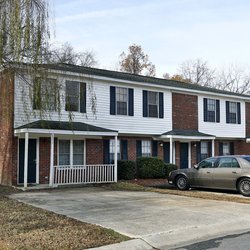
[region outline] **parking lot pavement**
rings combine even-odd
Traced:
[[[190,243],[205,239],[212,238],[234,232],[241,232],[250,230],[250,220],[249,205],[230,202],[226,202],[171,195],[147,192],[110,191],[103,189],[90,187],[92,188],[83,188],[63,189],[46,192],[27,192],[11,195],[11,197],[20,201],[61,214],[86,222],[100,225],[107,228],[111,228],[116,231],[134,238],[140,238],[150,246],[161,249],[168,249],[186,243]]]

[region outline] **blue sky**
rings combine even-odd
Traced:
[[[250,66],[250,1],[246,0],[127,0],[120,1],[116,0],[53,0],[55,20],[54,28],[56,33],[55,42],[59,44],[68,41],[78,50],[93,50],[99,62],[99,68],[114,69],[118,68],[119,55],[133,43],[140,44],[156,68],[157,76],[161,77],[166,72],[174,74],[181,63],[186,60],[200,58],[207,60],[212,67],[222,68],[232,63],[245,67]]]

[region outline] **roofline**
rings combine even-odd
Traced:
[[[137,75],[124,72],[103,69],[93,68],[75,65],[69,64],[41,64],[40,67],[48,68],[51,73],[61,72],[59,73],[69,75],[64,72],[70,72],[73,76],[77,75],[79,77],[80,74],[83,77],[89,78],[93,78],[106,81],[114,81],[118,82],[134,84],[146,86],[153,87],[157,86],[161,88],[179,91],[181,92],[196,93],[202,93],[210,95],[223,96],[240,99],[249,100],[250,102],[250,95],[241,94],[203,86],[197,85],[198,88],[196,88],[196,85],[179,81],[153,77],[149,76]],[[104,73],[111,74],[116,74],[112,76],[100,76]],[[27,64],[20,64],[15,67],[22,68],[22,65],[31,66]],[[122,79],[126,76],[133,79]],[[174,86],[174,83],[178,84],[184,86]],[[154,83],[154,81],[159,81],[162,83]],[[185,88],[185,86],[191,86],[191,88]],[[82,70],[82,72],[78,72],[75,70]],[[88,73],[84,72],[85,69]]]
[[[25,133],[44,134],[48,134],[67,135],[72,135],[96,136],[118,136],[118,132],[104,132],[98,131],[100,132],[92,131],[82,131],[64,130],[46,129],[41,129],[27,128],[23,128],[21,129],[16,129],[15,128],[14,133],[17,137],[17,135]]]

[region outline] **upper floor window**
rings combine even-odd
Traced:
[[[110,114],[113,115],[126,115],[133,116],[134,114],[134,91],[133,89],[118,87],[110,86]]]
[[[38,110],[44,109],[45,110],[56,111],[57,109],[57,102],[59,102],[59,93],[57,85],[57,81],[54,79],[49,79],[35,78],[33,88],[33,109]]]
[[[234,102],[226,101],[226,121],[227,123],[236,124],[240,124],[241,122],[241,109],[240,102]]]
[[[65,108],[66,111],[73,111],[77,112],[86,113],[86,84],[81,82],[70,81],[66,81],[66,85],[65,102],[66,105]]]
[[[203,99],[204,115],[204,121],[207,122],[220,122],[220,101],[215,99],[211,99],[205,98]]]
[[[143,90],[143,117],[150,117],[163,118],[164,116],[164,104],[163,93],[161,92],[156,92]]]
[[[118,87],[120,88],[116,88],[116,114],[121,115],[127,115],[128,111],[128,89],[126,88],[122,88]]]

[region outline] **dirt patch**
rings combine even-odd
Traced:
[[[121,242],[122,241],[130,239],[110,229],[106,229],[99,226],[81,222],[70,218],[27,205],[17,201],[8,198],[5,196],[18,191],[18,190],[12,188],[0,186],[0,249],[83,249]]]

